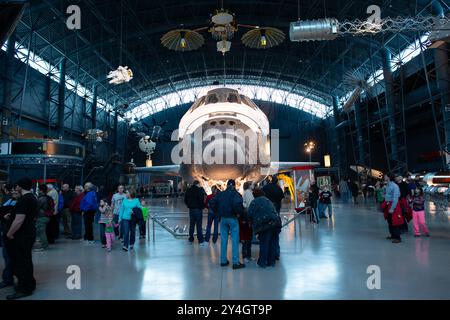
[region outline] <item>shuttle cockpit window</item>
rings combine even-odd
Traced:
[[[227,101],[230,103],[240,103],[238,95],[234,93],[230,93],[229,95],[228,93]]]
[[[243,95],[240,95],[242,102],[248,106],[256,110],[257,108],[257,106],[247,97]]]
[[[216,94],[209,94],[207,97],[206,104],[214,104],[219,102],[219,100]]]
[[[191,112],[198,108],[199,107],[205,104],[206,96],[203,96],[203,97],[197,100],[191,108]]]

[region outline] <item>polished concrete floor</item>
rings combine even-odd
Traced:
[[[450,215],[447,204],[437,204],[430,202],[427,206],[427,218],[432,238],[414,238],[411,233],[403,237],[403,243],[396,245],[385,239],[387,228],[382,216],[371,204],[334,204],[334,219],[324,220],[318,225],[311,225],[304,215],[285,228],[281,235],[281,261],[275,268],[261,269],[254,263],[248,264],[247,268],[233,271],[231,267],[223,268],[219,266],[219,243],[205,247],[187,244],[186,238],[177,239],[157,224],[154,243],[153,235],[147,240],[140,240],[134,251],[126,253],[121,251],[118,241],[110,254],[98,245],[88,245],[78,241],[61,240],[47,252],[33,254],[38,288],[31,299],[253,299],[450,299]],[[149,202],[152,212],[168,219],[165,223],[170,226],[183,225],[183,214],[185,210],[179,199],[154,199]],[[72,265],[80,266],[81,273],[81,290],[69,290],[66,284],[68,276],[67,268]],[[369,290],[367,286],[367,268],[372,265],[380,266],[381,290]],[[12,288],[0,290],[0,299],[11,293]],[[254,246],[253,256],[257,256],[258,248]]]

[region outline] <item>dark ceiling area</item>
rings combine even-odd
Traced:
[[[384,44],[394,52],[398,52],[412,41],[414,34],[383,34],[370,37],[343,37],[333,41],[295,43],[289,41],[289,24],[299,18],[303,20],[334,17],[340,20],[367,19],[367,5],[375,4],[381,7],[383,16],[407,16],[426,11],[429,1],[391,0],[379,1],[345,0],[278,1],[268,0],[223,0],[223,7],[236,14],[238,23],[280,28],[286,35],[286,40],[279,46],[265,50],[251,49],[244,46],[240,40],[245,31],[241,27],[233,39],[231,51],[224,56],[216,51],[216,42],[205,32],[206,45],[195,51],[183,52],[170,51],[161,45],[160,40],[163,34],[173,29],[182,28],[194,29],[207,25],[212,13],[221,7],[221,1],[175,1],[163,0],[153,1],[131,0],[98,1],[90,0],[70,1],[52,0],[31,1],[17,28],[18,41],[54,65],[58,64],[63,55],[67,57],[67,74],[89,88],[99,83],[99,96],[113,105],[126,103],[133,107],[157,97],[187,88],[225,82],[243,84],[251,80],[252,84],[268,86],[322,99],[330,104],[333,95],[343,96],[349,90],[342,85],[343,74],[368,62],[376,66],[381,66],[379,51]],[[130,83],[115,87],[109,86],[106,77],[109,71],[116,69],[119,65],[128,66],[134,71],[135,78]],[[82,20],[81,30],[70,31],[65,25],[67,17],[66,8],[74,4],[81,8]]]

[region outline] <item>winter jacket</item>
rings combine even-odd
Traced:
[[[82,211],[80,207],[82,199],[84,198],[84,193],[80,193],[80,194],[75,196],[71,203],[69,208],[72,214],[73,213],[78,213]]]
[[[281,209],[281,202],[284,198],[284,194],[283,191],[279,185],[275,183],[269,183],[269,184],[263,187],[262,190],[265,194],[265,195],[274,205],[278,213]]]
[[[222,218],[237,218],[237,216],[243,214],[243,201],[242,196],[238,193],[234,187],[229,187],[224,191],[217,194],[214,198],[209,201],[209,207],[217,214]]]
[[[204,207],[204,203],[206,194],[203,188],[197,186],[193,186],[187,190],[185,194],[184,201],[186,205],[189,209],[203,209]]]
[[[63,203],[64,203],[63,207],[64,209],[68,208],[70,209],[71,202],[72,202],[76,195],[75,195],[74,191],[70,190],[66,191],[62,191]]]
[[[47,217],[46,212],[50,210],[49,206],[50,202],[49,199],[50,197],[46,195],[40,195],[37,200],[38,202],[38,218]]]
[[[276,210],[271,200],[266,197],[262,196],[253,200],[248,209],[248,216],[252,224],[253,231],[257,234],[259,234],[270,229],[278,228],[280,227],[277,223],[279,218]]]
[[[80,204],[80,208],[82,212],[90,211],[94,211],[98,209],[98,202],[96,194],[97,193],[93,190],[85,194],[85,195],[81,201]]]

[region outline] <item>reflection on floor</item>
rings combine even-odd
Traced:
[[[396,245],[385,239],[387,228],[382,216],[372,204],[338,204],[334,205],[334,219],[322,220],[319,225],[312,225],[304,216],[287,227],[281,235],[281,261],[275,268],[259,269],[254,262],[244,269],[233,271],[231,267],[223,268],[219,266],[219,243],[206,247],[188,245],[185,238],[176,239],[160,226],[156,226],[155,243],[150,236],[149,241],[141,240],[133,252],[123,253],[118,242],[109,254],[97,244],[92,246],[77,241],[61,240],[47,252],[34,254],[35,274],[38,283],[37,290],[31,299],[404,299],[450,299],[450,278],[448,270],[450,263],[450,227],[448,206],[438,206],[433,203],[427,205],[427,220],[432,238],[414,238],[411,233],[403,237],[404,243]],[[150,201],[151,210],[161,215],[180,214],[186,211],[180,200],[170,199],[154,199]],[[69,276],[66,272],[69,265],[78,265],[81,270],[81,290],[69,290],[65,284]],[[372,265],[380,266],[381,272],[381,290],[368,290],[367,285],[367,268]],[[4,297],[13,290],[9,288],[0,290],[0,298]],[[168,225],[183,224],[182,220],[176,222],[167,220]],[[254,246],[253,256],[257,256],[258,248]]]

